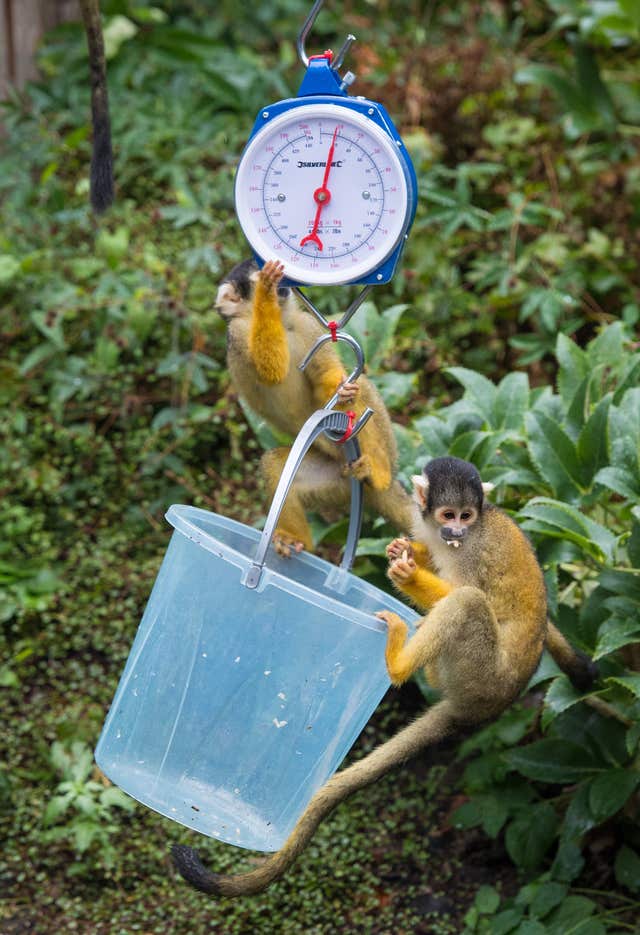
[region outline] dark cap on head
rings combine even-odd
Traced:
[[[427,512],[433,512],[439,505],[446,504],[474,505],[480,512],[482,508],[484,496],[480,474],[474,465],[461,459],[453,457],[440,457],[432,460],[424,467],[423,474],[428,481],[427,502]]]
[[[232,268],[222,281],[231,283],[235,288],[242,299],[249,300],[251,293],[251,275],[258,271],[258,266],[255,260],[252,258],[243,261]],[[290,293],[290,287],[280,285],[277,290],[278,296],[282,299],[287,298]]]

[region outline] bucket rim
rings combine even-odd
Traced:
[[[252,558],[214,537],[195,522],[193,516],[218,520],[226,527],[244,534],[248,533],[258,541],[261,533],[252,527],[218,513],[186,504],[172,504],[164,516],[174,529],[187,537],[197,545],[247,571],[252,564]],[[355,624],[386,634],[387,625],[372,613],[358,608],[346,602],[338,591],[333,595],[315,589],[287,576],[277,569],[265,565],[265,583],[297,595],[307,603],[318,604]],[[369,582],[311,553],[304,551],[287,560],[308,565],[327,575],[340,571],[351,579],[360,589],[370,589],[380,594],[385,606],[397,612],[413,631],[414,622],[420,617],[413,608],[400,602],[391,594],[384,592]]]

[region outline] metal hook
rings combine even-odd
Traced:
[[[354,382],[362,373],[364,369],[364,357],[362,349],[357,341],[350,335],[343,332],[337,331],[335,335],[335,340],[341,340],[350,345],[354,351],[356,356],[356,366],[344,382],[347,383]],[[298,369],[302,371],[306,368],[314,354],[328,341],[334,340],[333,334],[325,334],[318,338],[298,367]],[[326,404],[324,408],[329,409],[333,408],[339,398],[337,390]],[[367,412],[373,413],[373,410],[367,410],[360,419],[358,425],[364,420],[368,420]]]
[[[373,287],[373,284],[367,284],[350,305],[337,325],[338,329],[343,328],[360,306]],[[326,319],[299,287],[293,286],[293,290],[307,308],[324,327],[328,327],[328,323]]]
[[[309,62],[309,58],[306,53],[305,48],[305,41],[315,22],[320,10],[324,4],[325,0],[316,0],[299,33],[297,41],[297,52],[304,66],[308,68]],[[337,70],[342,64],[347,53],[352,44],[356,39],[355,35],[349,34],[340,50],[332,63],[332,67]]]

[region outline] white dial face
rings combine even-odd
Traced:
[[[359,113],[339,105],[309,104],[291,109],[270,121],[248,144],[238,168],[235,191],[237,215],[244,232],[256,253],[264,259],[279,258],[284,264],[287,277],[305,284],[337,284],[358,280],[374,270],[391,254],[406,230],[409,209],[407,184],[396,144],[378,125]]]

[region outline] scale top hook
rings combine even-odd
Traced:
[[[313,26],[321,8],[323,7],[325,0],[315,0],[311,10],[306,19],[298,35],[296,47],[300,60],[306,68],[309,64],[309,57],[306,53],[305,48],[305,42]],[[332,67],[336,70],[340,68],[349,49],[356,39],[355,35],[349,34],[346,38],[343,45],[333,60]]]

